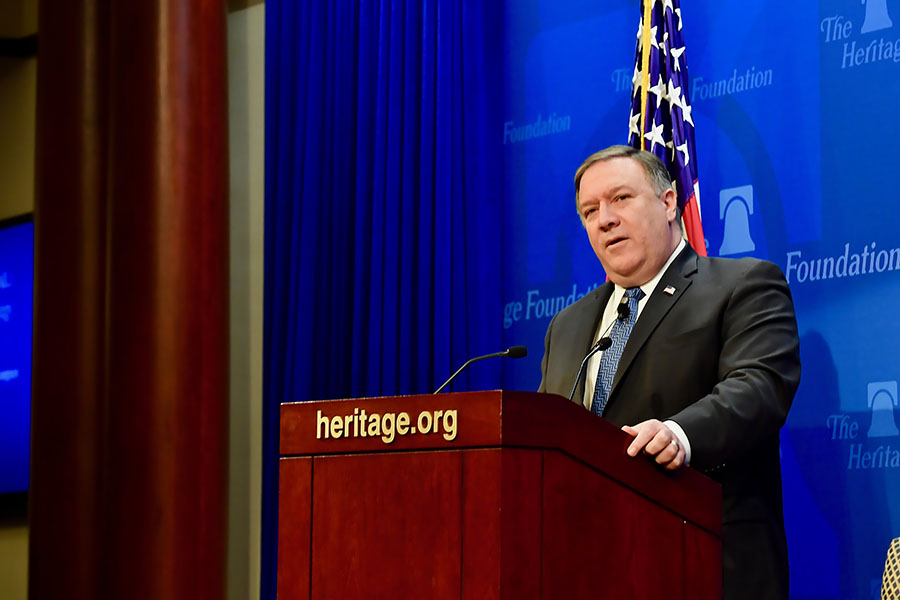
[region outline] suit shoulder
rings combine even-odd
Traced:
[[[604,284],[595,288],[562,309],[557,314],[561,316],[571,313],[577,313],[589,307],[593,307],[607,294],[606,287],[612,284]]]
[[[574,321],[581,324],[587,318],[596,314],[601,304],[605,306],[605,301],[611,292],[612,284],[606,283],[592,290],[580,298],[577,299],[560,310],[554,315],[551,321],[551,325],[556,324],[568,323]]]
[[[698,264],[699,270],[706,271],[717,276],[743,277],[753,273],[781,280],[785,279],[782,271],[779,266],[770,261],[751,257],[746,257],[737,259],[733,258],[713,257],[698,257]]]

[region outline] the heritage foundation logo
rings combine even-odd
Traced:
[[[572,120],[570,115],[559,115],[552,111],[545,119],[542,114],[538,114],[536,120],[525,124],[517,123],[511,120],[504,122],[503,129],[503,144],[514,144],[528,141],[534,139],[567,132],[571,130]]]
[[[505,304],[503,325],[504,329],[509,329],[513,324],[523,320],[542,319],[548,319],[552,317],[558,312],[595,290],[600,284],[596,282],[583,288],[573,283],[569,294],[554,294],[548,295],[539,289],[528,290],[523,299],[510,301]]]
[[[867,403],[872,412],[872,419],[867,438],[886,437],[900,436],[894,417],[894,408],[898,404],[897,381],[887,381],[885,382],[874,382],[868,384],[868,396]]]
[[[869,418],[857,420],[853,414],[832,414],[826,420],[826,426],[832,441],[847,444],[847,470],[900,469],[900,431],[897,426],[895,414],[898,403],[898,386],[896,381],[878,381],[867,384],[867,411],[862,414]],[[865,428],[865,420],[868,420],[868,428]]]
[[[723,240],[718,252],[719,256],[727,256],[752,252],[757,248],[750,234],[750,215],[754,214],[753,185],[746,185],[737,187],[720,190],[719,211],[720,219],[724,221]]]
[[[900,247],[879,247],[877,243],[873,242],[859,246],[848,242],[828,256],[805,256],[801,250],[787,251],[785,274],[789,284],[801,284],[832,279],[851,278],[867,275],[887,273],[900,270]]]
[[[886,0],[863,0],[866,10],[863,24],[859,32],[863,34],[893,27],[892,21],[888,13]]]
[[[697,75],[691,78],[690,97],[691,103],[710,100],[772,86],[774,82],[774,69],[750,65],[749,67],[743,66],[732,68],[731,72],[714,78]],[[639,74],[637,70],[620,68],[612,71],[610,75],[610,79],[614,93],[631,92]]]
[[[819,28],[825,44],[840,42],[842,49],[840,63],[840,69],[846,69],[879,62],[900,62],[900,38],[890,38],[883,35],[874,38],[866,34],[892,29],[893,23],[887,8],[887,0],[863,0],[863,3],[853,2],[853,6],[865,6],[862,25],[858,26],[847,15],[839,14],[828,16],[821,20]]]

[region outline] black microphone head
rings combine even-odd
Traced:
[[[617,307],[618,319],[626,320],[630,315],[630,306],[626,303],[620,303]]]
[[[527,356],[527,347],[519,345],[520,346],[513,346],[507,349],[506,356],[510,358],[522,358]]]
[[[599,351],[605,351],[611,347],[612,341],[610,337],[603,337],[598,340],[596,347]]]

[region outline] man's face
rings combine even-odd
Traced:
[[[652,279],[662,267],[679,241],[681,231],[676,223],[676,195],[673,189],[667,190],[661,195],[657,194],[641,164],[628,157],[618,157],[594,163],[583,174],[580,185],[578,208],[592,246],[611,281],[626,288],[641,285]]]

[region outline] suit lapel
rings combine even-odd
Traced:
[[[609,395],[609,404],[614,400],[618,385],[633,361],[657,326],[679,300],[691,283],[691,276],[697,271],[697,255],[688,244],[673,262],[663,275],[640,315],[629,337],[618,364]]]

